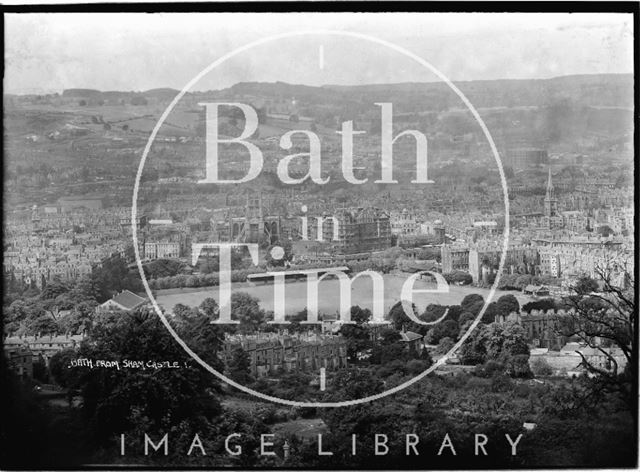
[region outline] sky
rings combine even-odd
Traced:
[[[104,90],[145,90],[161,87],[181,89],[202,70],[224,55],[253,41],[288,32],[319,29],[366,34],[394,44],[424,59],[452,81],[474,80],[547,78],[574,74],[633,73],[633,18],[631,14],[485,13],[312,13],[287,14],[201,13],[194,14],[145,13],[49,13],[45,14],[5,14],[5,72],[4,85],[6,93],[53,93],[69,88],[90,88]],[[218,66],[193,86],[192,90],[221,89],[242,81],[285,82],[311,85],[422,82],[438,80],[434,74],[415,61],[397,51],[363,39],[316,33],[270,41],[240,53]]]

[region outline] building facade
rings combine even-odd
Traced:
[[[300,371],[318,373],[320,368],[333,369],[343,368],[347,366],[347,349],[346,340],[339,336],[311,333],[282,334],[274,333],[259,333],[252,335],[227,335],[224,346],[223,353],[224,360],[227,364],[232,357],[234,350],[240,347],[248,354],[251,362],[251,374],[255,377],[262,377],[279,373]]]
[[[246,195],[246,204],[242,207],[226,207],[213,210],[210,222],[213,240],[217,242],[235,242],[258,243],[266,240],[269,244],[277,241],[281,234],[281,216],[267,213],[264,207],[262,194]]]

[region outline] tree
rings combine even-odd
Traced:
[[[395,343],[387,344],[377,345],[372,348],[369,360],[372,364],[380,364],[384,365],[396,361],[400,360],[400,361],[404,360],[408,357],[408,352],[402,344],[398,342],[393,342]]]
[[[72,306],[71,313],[59,320],[58,323],[60,331],[73,334],[77,334],[90,331],[93,324],[93,318],[97,302],[93,301],[85,301]]]
[[[194,317],[198,315],[197,310],[194,310],[192,307],[179,303],[174,306],[172,311],[175,317],[180,320],[185,320]]]
[[[103,302],[112,297],[112,295],[125,289],[135,292],[144,290],[138,272],[128,270],[126,262],[120,255],[104,260],[100,267],[96,267],[92,272],[92,279],[96,286],[99,293],[98,301]]]
[[[520,305],[516,297],[512,294],[508,294],[502,296],[498,298],[497,303],[499,314],[507,316],[511,313],[514,312],[518,313],[520,310]]]
[[[52,300],[60,295],[65,293],[69,290],[68,286],[64,283],[58,280],[53,280],[45,286],[40,295],[40,299],[45,300]]]
[[[446,307],[438,304],[428,304],[425,310],[420,317],[421,320],[427,322],[432,322],[437,320],[445,314]]]
[[[464,311],[460,305],[452,305],[448,307],[447,319],[451,319],[459,323],[459,321],[464,312]]]
[[[248,353],[239,346],[233,350],[227,366],[229,377],[238,382],[244,384],[249,382],[252,380],[251,375],[251,362]]]
[[[503,351],[504,338],[504,331],[503,326],[497,323],[490,323],[487,327],[484,338],[484,343],[487,359],[494,360],[502,360],[501,355]]]
[[[206,274],[217,273],[219,269],[219,262],[217,257],[201,257],[198,263],[198,269],[200,273]]]
[[[443,274],[443,276],[447,282],[447,283],[451,284],[468,285],[472,283],[473,279],[471,275],[467,272],[457,270],[447,273]]]
[[[33,319],[27,324],[27,328],[30,333],[36,335],[52,335],[57,333],[59,329],[58,325],[55,320],[48,316],[44,316],[37,318]]]
[[[442,338],[447,337],[453,339],[457,339],[459,331],[458,323],[453,320],[447,319],[437,324],[427,332],[425,340],[428,344],[438,344]]]
[[[189,315],[179,320],[179,331],[192,350],[201,358],[211,366],[217,369],[222,369],[222,362],[217,353],[221,350],[224,343],[224,332],[226,328],[220,325],[212,324],[210,317],[204,316],[196,309],[192,309]]]
[[[589,277],[580,277],[577,281],[572,290],[578,295],[587,295],[593,292],[597,292],[599,288],[599,285],[597,281]]]
[[[367,371],[356,368],[340,369],[336,374],[333,380],[333,386],[334,396],[338,399],[342,400],[357,399],[376,394],[382,392],[383,388],[383,382],[376,376]]]
[[[453,339],[449,337],[444,337],[442,338],[441,338],[436,349],[436,353],[441,354],[445,354],[450,351],[453,347],[455,343]]]
[[[514,286],[519,290],[523,290],[526,286],[532,283],[532,276],[530,275],[519,275],[515,280]]]
[[[367,326],[362,324],[345,324],[341,326],[339,333],[347,339],[347,353],[350,362],[357,362],[359,354],[369,349],[372,345],[370,338],[369,330]]]
[[[471,365],[483,364],[487,358],[487,353],[485,343],[485,339],[487,332],[487,325],[480,323],[462,345],[458,351],[458,356],[462,364]]]
[[[56,383],[62,387],[67,388],[75,388],[79,380],[78,371],[75,369],[69,368],[71,360],[77,359],[78,354],[75,350],[67,349],[55,353],[51,358],[49,362],[49,369],[52,376]]]
[[[497,302],[491,302],[487,307],[482,317],[482,322],[489,324],[493,323],[495,320],[497,315],[501,313],[499,306]]]
[[[307,331],[307,326],[300,323],[306,321],[308,316],[307,309],[305,308],[292,316],[289,317],[289,320],[291,323],[288,328],[290,332],[300,332]]]
[[[426,360],[418,359],[413,359],[408,361],[406,367],[407,372],[412,375],[417,375],[421,373],[431,366],[433,363]]]
[[[498,285],[498,289],[503,290],[521,290],[522,287],[516,286],[517,278],[520,277],[516,274],[506,274],[501,277]]]
[[[201,303],[199,307],[202,313],[203,313],[211,320],[217,319],[219,315],[219,308],[218,304],[215,299],[209,297],[204,299]]]
[[[533,376],[529,364],[529,354],[520,354],[511,357],[506,361],[505,370],[506,374],[514,378],[529,378]]]
[[[530,314],[532,310],[544,310],[542,311],[555,310],[556,308],[556,302],[551,298],[546,298],[544,299],[536,300],[527,303],[522,306],[522,310]]]
[[[392,326],[397,330],[401,330],[403,326],[412,322],[405,313],[403,306],[401,301],[395,303],[392,307],[389,312],[388,318],[391,322]],[[415,304],[411,304],[415,314],[417,312]]]
[[[601,225],[597,228],[597,232],[600,236],[604,237],[608,237],[616,232],[609,226],[607,225]]]
[[[366,323],[371,319],[372,315],[371,311],[367,308],[363,309],[357,305],[351,307],[351,321],[352,321],[359,325]]]
[[[471,294],[466,296],[465,296],[460,305],[465,312],[469,312],[475,316],[477,316],[484,304],[484,300],[482,296],[478,294]]]
[[[536,377],[543,376],[549,376],[553,374],[553,370],[551,366],[544,359],[540,358],[535,358],[531,363],[531,368],[532,372]]]
[[[582,359],[582,366],[595,376],[593,388],[618,394],[625,402],[637,422],[637,395],[633,393],[637,382],[637,344],[634,340],[638,310],[635,295],[635,281],[631,272],[622,267],[623,284],[616,282],[615,273],[610,262],[596,268],[597,285],[603,285],[599,293],[591,290],[593,284],[589,280],[578,283],[573,293],[562,301],[569,309],[566,315],[561,318],[557,331],[564,336],[574,336],[591,348],[596,350],[606,361],[604,366],[599,365],[579,352]],[[620,357],[616,358],[612,350],[603,347],[602,340],[618,350],[625,365],[621,366]]]
[[[380,332],[380,336],[381,344],[386,345],[390,345],[398,342],[401,338],[400,334],[396,330],[389,328],[383,328]]]
[[[179,261],[167,259],[158,259],[148,263],[143,267],[146,277],[154,279],[157,278],[177,275],[181,271],[185,264]]]
[[[243,332],[255,332],[265,321],[265,314],[259,305],[259,299],[250,295],[245,292],[233,292],[231,298],[231,310],[232,318],[237,319],[240,323],[239,329]]]
[[[217,384],[211,375],[203,369],[192,366],[192,359],[175,341],[156,315],[144,309],[139,309],[131,313],[106,313],[97,317],[91,336],[91,342],[82,344],[77,356],[93,359],[169,360],[178,364],[178,368],[91,369],[84,370],[78,382],[82,394],[84,413],[91,423],[99,426],[93,429],[97,442],[105,444],[118,434],[136,429],[156,434],[165,428],[170,417],[171,424],[179,425],[183,421],[191,426],[204,429],[220,411],[220,406],[214,392]],[[206,348],[216,358],[219,346],[212,343]],[[183,331],[178,330],[187,344],[192,344],[192,340]]]
[[[511,357],[521,355],[526,355],[528,358],[529,352],[529,348],[526,342],[526,335],[524,329],[520,324],[514,323],[506,323],[502,331],[503,340],[502,347],[503,353],[504,353]]]
[[[462,312],[462,313],[458,319],[458,323],[461,328],[462,328],[467,324],[475,319],[475,316],[471,313],[464,311],[466,312]]]

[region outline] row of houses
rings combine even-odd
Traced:
[[[623,372],[628,360],[621,349],[613,347],[605,348],[596,348],[577,342],[569,342],[557,351],[546,348],[531,348],[529,362],[531,367],[535,369],[540,361],[550,367],[551,375],[556,375],[579,376],[584,374],[585,370],[583,364],[585,359],[592,366],[607,372],[615,372],[619,373]]]
[[[50,359],[57,353],[67,349],[78,349],[82,341],[86,339],[85,333],[77,334],[67,334],[53,335],[9,336],[5,338],[3,344],[4,354],[10,367],[21,379],[33,378],[33,365],[42,360],[48,367]],[[146,304],[148,300],[125,289],[97,307],[95,313],[103,313],[115,311],[124,312],[130,312]]]
[[[58,352],[68,349],[77,349],[85,338],[85,334],[72,335],[68,334],[60,335],[10,336],[4,339],[3,346],[4,354],[10,368],[22,379],[33,378],[33,365],[41,360],[48,366],[51,358]]]
[[[240,347],[247,353],[251,361],[250,368],[251,374],[255,377],[263,377],[281,372],[303,371],[308,372],[316,372],[321,368],[332,370],[347,367],[347,346],[346,341],[343,337],[316,333],[292,334],[270,333],[260,333],[252,335],[235,335],[226,337],[222,356],[226,364],[230,362],[236,349]]]

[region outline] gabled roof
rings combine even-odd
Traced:
[[[146,301],[146,299],[135,294],[127,290],[125,290],[110,300],[125,308],[123,309],[131,310],[137,307]]]
[[[424,338],[423,337],[423,336],[411,331],[407,331],[405,332],[401,332],[400,334],[401,338],[400,341],[403,342],[409,342]]]

